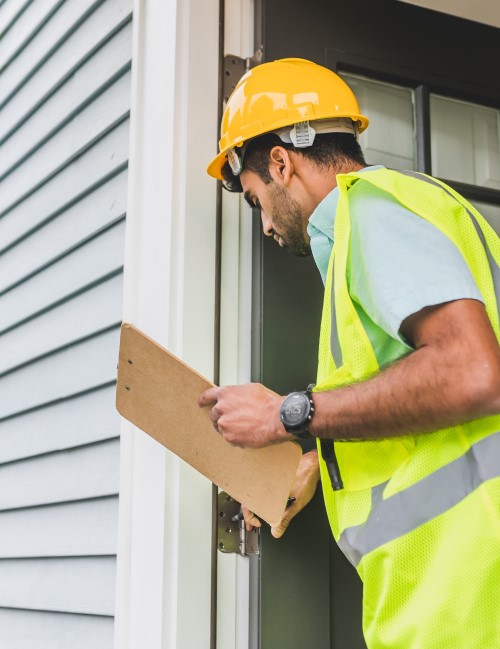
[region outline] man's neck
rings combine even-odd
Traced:
[[[355,162],[348,162],[348,163],[326,169],[315,166],[314,172],[308,178],[308,193],[312,203],[314,210],[322,201],[337,185],[337,175],[357,171],[365,167]]]

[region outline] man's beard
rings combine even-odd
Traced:
[[[311,248],[309,242],[305,241],[303,230],[303,220],[301,207],[299,203],[289,195],[287,191],[279,185],[273,183],[273,223],[276,227],[275,231],[281,238],[283,242],[281,246],[291,254],[295,256],[305,257],[311,255]]]

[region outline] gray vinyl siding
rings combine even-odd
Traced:
[[[130,99],[132,0],[0,0],[0,648],[17,649],[112,649],[113,642],[119,470],[119,418],[113,404],[121,313]]]

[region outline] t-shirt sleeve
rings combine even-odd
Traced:
[[[394,197],[366,183],[358,182],[350,190],[351,236],[348,265],[348,280],[352,299],[360,304],[370,318],[393,338],[404,342],[399,332],[402,322],[408,317],[425,307],[459,299],[469,298],[484,301],[467,265],[460,252],[451,240],[436,227],[402,206]]]

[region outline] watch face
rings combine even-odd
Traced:
[[[287,397],[283,403],[282,410],[282,418],[285,425],[294,426],[303,424],[309,415],[310,407],[310,402],[307,396],[301,393],[293,393]]]

